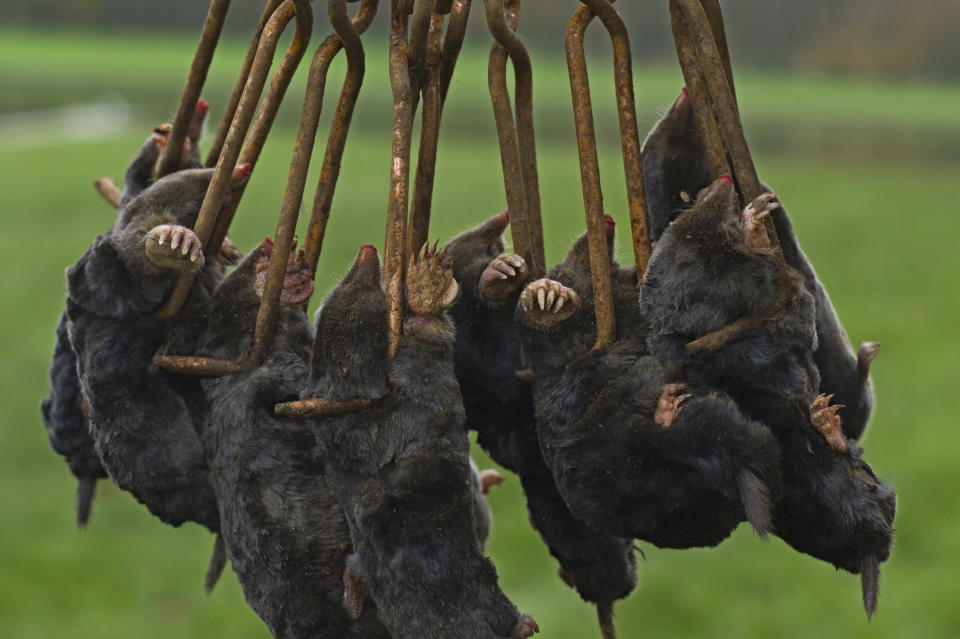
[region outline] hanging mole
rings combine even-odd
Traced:
[[[453,305],[459,288],[443,256],[425,248],[417,258],[411,257],[406,280],[408,315],[393,358],[388,355],[387,306],[376,248],[364,244],[352,269],[324,302],[319,314],[307,396],[339,401],[366,398],[376,400],[375,405],[355,413],[312,421],[327,479],[347,517],[355,551],[348,560],[347,597],[362,583],[376,602],[380,618],[397,639],[472,639],[529,637],[538,627],[528,615],[522,615],[500,590],[494,565],[479,550],[472,507],[475,492],[461,396],[453,371],[453,325],[444,310]]]
[[[218,516],[215,498],[207,477],[206,463],[199,435],[208,408],[198,379],[158,371],[151,363],[156,354],[194,352],[205,329],[208,298],[222,277],[222,267],[213,261],[205,261],[199,240],[190,227],[194,224],[214,170],[195,169],[176,172],[157,181],[122,208],[111,232],[97,238],[76,264],[67,270],[69,337],[76,354],[79,379],[90,408],[90,431],[98,454],[111,478],[163,521],[175,526],[191,520],[217,532]],[[166,301],[180,270],[196,270],[199,274],[181,311],[171,319],[156,319],[152,314]],[[249,164],[236,167],[231,184],[240,185],[250,174]]]
[[[534,388],[540,445],[560,491],[575,515],[598,530],[648,541],[660,547],[677,548],[717,545],[745,519],[763,536],[770,528],[770,506],[779,488],[778,448],[768,428],[744,417],[729,398],[709,388],[686,385],[646,353],[646,325],[637,309],[635,270],[619,268],[611,259],[611,271],[614,279],[617,343],[593,350],[596,328],[587,235],[577,239],[564,260],[545,277],[530,284],[520,298],[517,317],[523,328],[525,362],[539,375]],[[613,253],[614,223],[607,219],[608,252]]]
[[[354,619],[343,606],[345,557],[351,552],[349,530],[343,513],[324,481],[322,464],[313,458],[314,434],[304,421],[274,415],[275,404],[296,398],[308,376],[313,335],[303,305],[313,291],[312,274],[294,248],[290,253],[271,345],[261,365],[236,374],[203,380],[211,407],[203,438],[209,462],[209,474],[219,506],[221,531],[228,554],[249,606],[263,619],[274,636],[292,639],[338,639],[349,636],[390,638],[376,616],[376,607],[370,600],[362,601]],[[268,238],[221,283],[211,301],[210,326],[201,354],[234,360],[242,359],[252,350],[254,329],[273,243]]]
[[[894,491],[877,479],[851,438],[844,434],[837,407],[822,390],[814,358],[817,342],[813,296],[801,284],[802,276],[787,265],[779,266],[762,220],[779,206],[773,193],[764,193],[741,211],[732,178],[723,175],[701,193],[694,207],[682,213],[661,237],[651,257],[641,290],[640,305],[651,326],[648,342],[651,353],[663,362],[679,365],[690,383],[713,385],[729,393],[744,413],[769,427],[781,448],[783,492],[774,509],[774,532],[794,548],[862,576],[863,599],[869,617],[876,606],[880,563],[890,557],[896,502]],[[692,349],[694,341],[735,322],[746,322],[747,329],[737,338],[718,348]],[[765,317],[783,290],[791,284],[795,293],[773,316]]]
[[[627,596],[637,585],[632,541],[594,530],[574,516],[557,490],[553,477],[543,458],[537,436],[531,384],[517,380],[515,372],[522,367],[520,336],[514,313],[521,290],[528,279],[527,266],[521,256],[504,252],[502,236],[509,223],[509,214],[505,211],[448,241],[444,249],[452,261],[453,273],[461,288],[461,294],[450,312],[455,325],[454,368],[463,398],[467,427],[478,432],[478,443],[500,464],[518,474],[525,494],[530,520],[560,565],[561,576],[586,600],[597,604],[606,636],[612,636],[612,602]]]
[[[872,383],[869,377],[870,364],[879,352],[878,342],[864,342],[855,353],[824,286],[818,279],[812,265],[800,247],[787,212],[779,203],[771,214],[786,263],[800,273],[804,287],[814,298],[816,305],[816,329],[818,345],[813,357],[820,375],[822,392],[834,395],[836,403],[845,406],[841,410],[844,434],[854,440],[860,439],[866,429],[874,402]],[[669,110],[648,135],[641,152],[650,237],[657,242],[672,221],[693,202],[698,191],[710,184],[712,177],[694,119],[690,98],[685,87]]]
[[[107,476],[89,433],[89,407],[82,395],[76,371],[76,357],[68,337],[69,322],[65,310],[61,315],[57,325],[55,346],[50,368],[51,393],[41,402],[41,411],[52,449],[64,456],[78,483],[75,507],[77,524],[81,529],[88,523],[97,480]],[[127,204],[152,182],[152,175],[162,147],[169,133],[170,125],[159,125],[145,142],[127,168],[121,207]],[[179,169],[188,168],[200,159],[197,144],[209,106],[204,99],[200,99],[197,104],[185,145],[188,152]],[[234,263],[237,254],[236,249],[226,239],[217,258],[222,263]]]

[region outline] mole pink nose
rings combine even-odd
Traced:
[[[361,247],[358,259],[359,262],[378,262],[378,254],[377,250],[373,245],[368,243]]]

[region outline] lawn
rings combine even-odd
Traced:
[[[616,610],[621,636],[950,637],[960,631],[955,569],[960,555],[960,501],[953,492],[960,481],[954,391],[960,357],[958,282],[960,223],[953,209],[960,155],[956,151],[960,90],[954,86],[891,84],[742,73],[737,82],[749,139],[760,138],[756,160],[763,179],[776,188],[854,343],[878,339],[884,346],[873,372],[879,404],[864,447],[872,467],[896,486],[900,500],[895,553],[884,567],[880,607],[869,625],[859,605],[859,579],[792,550],[777,539],[763,544],[744,526],[716,550],[662,551],[641,542],[640,585]],[[193,46],[190,38],[1,31],[0,85],[13,88],[0,97],[0,163],[6,211],[0,249],[10,260],[1,275],[4,308],[0,316],[3,360],[0,375],[7,415],[0,448],[0,562],[0,638],[267,637],[266,628],[246,606],[229,570],[210,598],[203,595],[202,580],[213,537],[195,526],[164,527],[127,495],[101,481],[90,527],[77,533],[72,514],[74,483],[64,463],[47,446],[39,415],[56,320],[63,303],[63,271],[112,220],[112,211],[91,188],[92,179],[107,174],[117,178],[151,126],[174,108]],[[431,235],[443,239],[504,208],[503,185],[485,85],[483,49],[466,50],[451,94],[441,142]],[[316,306],[366,241],[382,247],[389,167],[389,101],[382,48],[371,47],[368,82],[348,145],[317,277]],[[488,549],[498,568],[505,593],[540,622],[545,638],[578,639],[597,635],[593,612],[556,578],[554,563],[527,522],[518,483],[512,476],[490,496],[496,522]],[[555,51],[535,56],[539,162],[548,263],[557,260],[584,225],[565,71]],[[243,250],[273,232],[293,146],[293,128],[303,89],[295,89],[258,165],[231,234]],[[129,103],[131,119],[88,139],[63,133],[23,135],[11,112],[99,101]],[[626,226],[625,202],[608,73],[594,76],[607,210]],[[681,86],[674,69],[644,68],[637,71],[640,123],[645,131]],[[217,113],[242,44],[227,42],[206,93]],[[798,131],[819,131],[816,144],[797,143]],[[314,161],[306,195],[311,198],[319,166]],[[621,232],[618,254],[628,262],[629,249]],[[63,123],[49,109],[38,122]],[[331,75],[330,88],[340,83],[339,67]]]

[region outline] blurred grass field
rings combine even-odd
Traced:
[[[960,171],[960,87],[750,74],[737,71],[738,96],[762,178],[777,190],[792,216],[800,240],[829,290],[852,341],[879,340],[884,348],[873,369],[878,405],[864,448],[872,467],[896,486],[900,500],[896,549],[883,571],[880,607],[871,625],[866,622],[859,601],[859,579],[794,551],[778,540],[762,543],[744,526],[716,550],[663,551],[642,543],[638,590],[616,608],[620,637],[952,637],[960,635],[957,570],[960,554],[960,515],[956,391],[960,344],[957,332],[960,221],[952,203]],[[5,212],[0,249],[10,259],[0,273],[3,300],[0,381],[7,415],[0,448],[0,638],[263,638],[269,633],[244,603],[237,582],[229,570],[210,598],[203,595],[202,580],[213,537],[195,526],[167,528],[108,482],[100,482],[90,527],[80,534],[73,524],[74,481],[62,460],[48,448],[39,413],[57,317],[63,305],[63,271],[112,220],[113,212],[91,187],[92,179],[107,174],[118,179],[150,127],[173,111],[195,43],[188,37],[0,30],[0,172]],[[464,51],[444,116],[431,235],[444,239],[504,208],[503,185],[486,87],[485,52],[478,48]],[[388,185],[390,98],[383,47],[368,51],[368,75],[348,144],[319,269],[314,306],[345,271],[363,241],[381,246]],[[490,496],[496,522],[488,551],[497,565],[505,593],[540,622],[543,637],[568,639],[598,636],[593,611],[555,577],[555,564],[527,522],[518,482],[512,476]],[[534,56],[540,175],[548,262],[556,261],[584,226],[566,74],[559,47]],[[304,75],[300,72],[246,194],[231,235],[242,250],[273,232],[289,164]],[[626,226],[625,201],[607,60],[592,75],[607,210]],[[645,132],[672,101],[682,82],[674,69],[640,68],[636,71],[641,129]],[[216,118],[245,45],[226,41],[218,53],[205,94]],[[60,108],[91,103],[126,106],[95,127]],[[327,102],[332,103],[343,73],[338,61],[328,83]],[[311,199],[320,163],[316,157],[305,196]],[[626,233],[620,233],[618,254],[629,262]]]

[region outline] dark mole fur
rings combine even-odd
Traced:
[[[383,399],[373,408],[349,415],[315,420],[313,424],[328,482],[347,516],[356,552],[348,562],[351,571],[364,582],[378,606],[380,617],[396,638],[513,638],[523,617],[498,588],[496,572],[491,562],[480,553],[475,531],[472,508],[475,480],[471,472],[461,396],[453,369],[453,329],[444,312],[432,317],[407,318],[395,357],[388,358],[386,300],[375,250],[368,245],[363,247],[355,265],[327,298],[319,313],[308,395],[337,400],[378,397]]]

